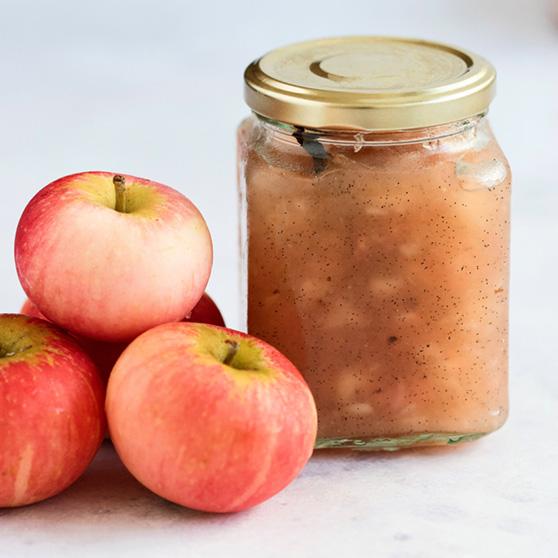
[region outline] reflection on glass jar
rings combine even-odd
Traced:
[[[319,417],[319,447],[353,447],[377,449],[448,443],[471,439],[501,427],[507,416],[508,259],[510,174],[508,164],[494,138],[481,108],[468,115],[453,107],[456,118],[447,124],[447,111],[405,114],[391,108],[397,130],[376,129],[367,121],[365,129],[354,126],[349,106],[344,117],[350,125],[341,127],[338,112],[324,126],[271,118],[289,113],[274,106],[265,111],[248,94],[248,98],[261,112],[245,120],[239,130],[239,154],[248,329],[285,353],[303,373],[316,399]],[[360,60],[369,55],[378,60],[377,45],[392,55],[390,71],[397,74],[393,60],[409,54],[395,41],[361,40],[355,45]],[[413,85],[393,78],[383,97],[392,98],[402,89],[411,90]],[[368,101],[372,108],[379,103],[369,82],[375,77],[367,74]],[[314,48],[322,58],[327,45],[298,45],[305,55]],[[447,61],[443,83],[457,81],[451,75],[452,60]],[[357,89],[362,99],[362,83],[350,83],[341,94]],[[257,63],[267,71],[275,71],[265,57]],[[346,51],[346,45],[334,40],[329,49]],[[438,57],[440,45],[427,45]],[[288,53],[288,60],[300,60]]]

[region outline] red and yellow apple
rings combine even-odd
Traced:
[[[220,327],[191,323],[172,323],[159,326],[141,335],[131,343],[116,363],[109,381],[106,408],[110,434],[116,449],[124,464],[141,483],[162,497],[188,507],[209,512],[227,512],[243,510],[268,499],[289,484],[303,468],[312,453],[316,435],[317,419],[314,401],[307,385],[293,364],[275,349],[264,342],[248,335]]]
[[[98,370],[76,341],[45,321],[16,314],[0,314],[0,507],[14,507],[36,502],[57,494],[74,482],[84,471],[100,446],[105,430],[104,409],[104,390]]]
[[[114,365],[122,352],[128,344],[128,342],[111,342],[92,339],[77,335],[76,338],[97,366],[105,383],[107,382],[111,371]],[[219,309],[215,303],[207,293],[204,293],[188,317],[182,321],[189,321],[224,326],[225,322]],[[32,317],[35,317],[47,320],[47,319],[30,299],[26,299],[19,313]]]
[[[25,292],[47,318],[63,328],[88,338],[110,341],[123,341],[131,339],[155,325],[180,320],[190,313],[202,295],[209,277],[212,261],[212,247],[210,235],[203,217],[187,197],[167,186],[141,178],[104,172],[87,172],[61,178],[42,189],[27,206],[18,225],[15,244],[15,257],[18,274]]]

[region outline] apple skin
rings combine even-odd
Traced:
[[[182,321],[202,323],[210,324],[225,327],[225,321],[218,307],[212,298],[205,292],[191,312],[189,316]],[[43,319],[47,319],[40,311],[36,305],[28,298],[27,298],[21,308],[20,313],[32,317],[37,317]]]
[[[97,366],[106,385],[110,374],[114,365],[123,351],[130,342],[111,342],[92,339],[77,335],[76,338],[81,345]],[[188,321],[211,324],[221,326],[225,326],[225,322],[219,309],[208,293],[204,293],[192,311],[189,317],[182,321]],[[32,317],[48,320],[30,299],[26,299],[20,311],[21,314]]]
[[[0,314],[0,507],[15,507],[37,502],[57,494],[74,482],[86,469],[100,446],[105,430],[104,407],[104,390],[99,373],[94,364],[81,347],[70,337],[51,324],[39,319],[13,314]]]
[[[111,342],[92,339],[77,335],[73,336],[94,362],[100,373],[105,386],[106,386],[111,371],[115,363],[127,345],[127,342]],[[49,321],[40,311],[36,305],[29,299],[26,299],[20,311],[21,314]]]
[[[20,310],[20,314],[30,317],[41,318],[39,319],[48,320],[40,311],[36,305],[28,298],[27,298],[22,306]]]
[[[225,321],[218,307],[211,297],[206,293],[204,293],[188,317],[187,317],[182,321],[210,324],[225,327]]]
[[[198,510],[223,513],[243,510],[262,502],[280,491],[296,477],[311,456],[316,438],[317,418],[315,403],[307,385],[294,365],[275,349],[261,340],[230,329],[195,323],[173,323],[159,326],[139,336],[124,352],[113,369],[107,391],[106,408],[111,438],[123,463],[140,482],[157,494],[175,503]],[[229,365],[223,363],[231,346],[229,342],[238,343],[238,350]]]
[[[126,183],[127,212],[116,211],[115,174],[106,172],[87,172],[61,178],[43,188],[30,202],[24,211],[18,226],[15,243],[15,258],[18,275],[25,292],[49,320],[65,329],[88,338],[110,341],[126,341],[158,324],[181,320],[190,313],[204,292],[212,266],[212,242],[205,220],[191,201],[176,190],[155,182],[123,174]]]

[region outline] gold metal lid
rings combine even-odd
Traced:
[[[495,93],[495,71],[492,65],[482,58],[465,50],[439,43],[413,39],[369,36],[357,36],[315,40],[295,44],[274,50],[250,64],[245,73],[245,100],[254,112],[268,118],[307,128],[321,129],[340,128],[375,130],[398,130],[433,126],[465,119],[485,112]]]

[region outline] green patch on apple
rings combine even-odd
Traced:
[[[216,328],[202,325],[198,325],[199,336],[197,341],[199,353],[205,355],[222,363],[228,368],[230,372],[251,372],[267,376],[270,380],[275,376],[275,372],[267,365],[261,348],[257,347],[252,339],[240,335],[236,335],[230,330]]]
[[[19,315],[3,315],[0,325],[0,360],[16,362],[22,360],[29,361],[41,353],[43,360],[45,355],[44,350],[49,345],[48,341],[56,335],[54,329],[46,324],[41,323],[39,320]],[[48,350],[55,350],[52,346]]]

